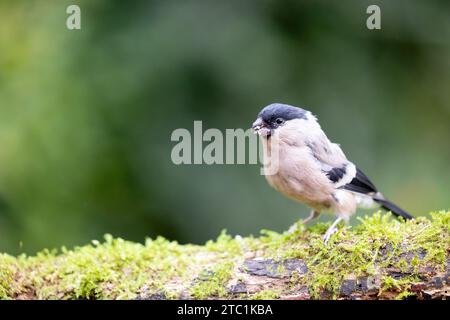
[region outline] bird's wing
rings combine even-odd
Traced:
[[[352,163],[347,160],[339,145],[330,142],[326,137],[324,133],[320,133],[318,137],[313,141],[306,142],[309,148],[312,156],[322,171],[334,186],[335,188],[342,189],[362,195],[366,198],[369,197],[380,205],[386,210],[391,211],[394,215],[403,217],[405,219],[412,219],[413,216],[386,199],[378,192],[376,187],[364,173]]]
[[[314,158],[318,161],[325,166],[338,167],[343,165],[348,162],[347,158],[338,144],[330,142],[323,132],[322,134],[317,136],[314,141],[308,141],[307,144]]]
[[[363,172],[352,163],[348,162],[347,164],[341,167],[331,169],[324,172],[327,176],[334,184],[336,188],[343,189],[362,194],[367,195],[374,196],[378,191],[374,184],[367,177]]]
[[[375,186],[365,174],[358,168],[356,168],[356,173],[354,178],[349,183],[342,186],[340,188],[359,193],[364,194],[375,194],[378,192],[376,187]]]
[[[308,145],[313,156],[319,164],[322,171],[335,186],[337,188],[345,189],[354,192],[364,194],[373,194],[377,193],[376,187],[364,173],[345,157],[345,155],[338,144],[332,143],[328,141],[323,141],[318,145],[317,143]]]
[[[330,180],[334,183],[335,187],[366,195],[374,195],[378,192],[376,187],[364,173],[352,163],[348,162],[347,164],[341,167],[336,167],[324,172]]]
[[[356,168],[353,163],[349,162],[338,144],[333,143],[329,141],[325,134],[321,134],[323,135],[315,138],[314,142],[306,143],[310,150],[311,154],[319,166],[321,170],[335,186],[337,188],[341,187],[351,182],[356,175]]]

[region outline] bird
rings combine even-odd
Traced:
[[[272,103],[261,110],[252,125],[253,131],[261,137],[264,158],[264,162],[277,162],[277,169],[273,172],[264,172],[265,177],[270,186],[290,198],[306,205],[311,208],[310,214],[302,223],[308,223],[319,217],[322,212],[330,212],[335,214],[336,219],[322,237],[326,245],[330,238],[337,230],[338,224],[342,221],[348,223],[351,216],[356,213],[357,208],[367,208],[380,207],[398,217],[408,220],[413,218],[413,216],[385,198],[366,175],[352,162],[347,159],[339,144],[331,142],[321,127],[315,115],[304,109],[281,103]]]

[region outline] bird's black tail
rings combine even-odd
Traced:
[[[382,208],[388,211],[391,211],[394,215],[398,217],[402,217],[406,220],[414,219],[413,218],[413,216],[397,206],[393,203],[383,198],[379,197],[373,197],[374,201],[381,205]]]

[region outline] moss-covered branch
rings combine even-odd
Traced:
[[[90,245],[69,250],[62,248],[59,253],[46,250],[32,257],[14,257],[0,253],[0,299],[215,299],[219,298],[234,299],[246,298],[259,299],[283,298],[288,299],[306,299],[329,298],[397,299],[409,297],[422,298],[443,298],[449,296],[450,212],[431,213],[431,218],[420,218],[404,223],[378,213],[362,219],[356,227],[345,227],[332,237],[326,247],[322,241],[322,235],[328,225],[318,224],[307,229],[298,222],[296,231],[282,234],[264,230],[259,237],[232,237],[223,232],[216,241],[209,241],[203,246],[183,245],[160,238],[146,240],[145,244],[134,243],[106,236],[104,242],[93,241]]]

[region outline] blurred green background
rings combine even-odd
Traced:
[[[0,250],[15,254],[22,252],[32,253],[41,248],[80,245],[107,233],[137,241],[160,234],[177,241],[200,243],[215,237],[224,227],[232,234],[257,234],[262,227],[282,231],[309,212],[307,208],[283,197],[268,186],[256,165],[175,166],[171,161],[171,132],[177,128],[193,128],[193,120],[204,120],[204,128],[248,128],[262,107],[273,102],[283,102],[307,108],[317,115],[326,133],[342,146],[348,157],[366,172],[385,195],[416,215],[450,207],[450,1],[360,1],[285,1],[275,0],[229,1],[188,0],[170,1],[61,1],[1,0],[0,5]],[[82,31],[69,31],[66,27],[66,6],[80,4],[82,16]],[[366,28],[366,7],[378,3],[382,13],[382,31],[371,31]]]

